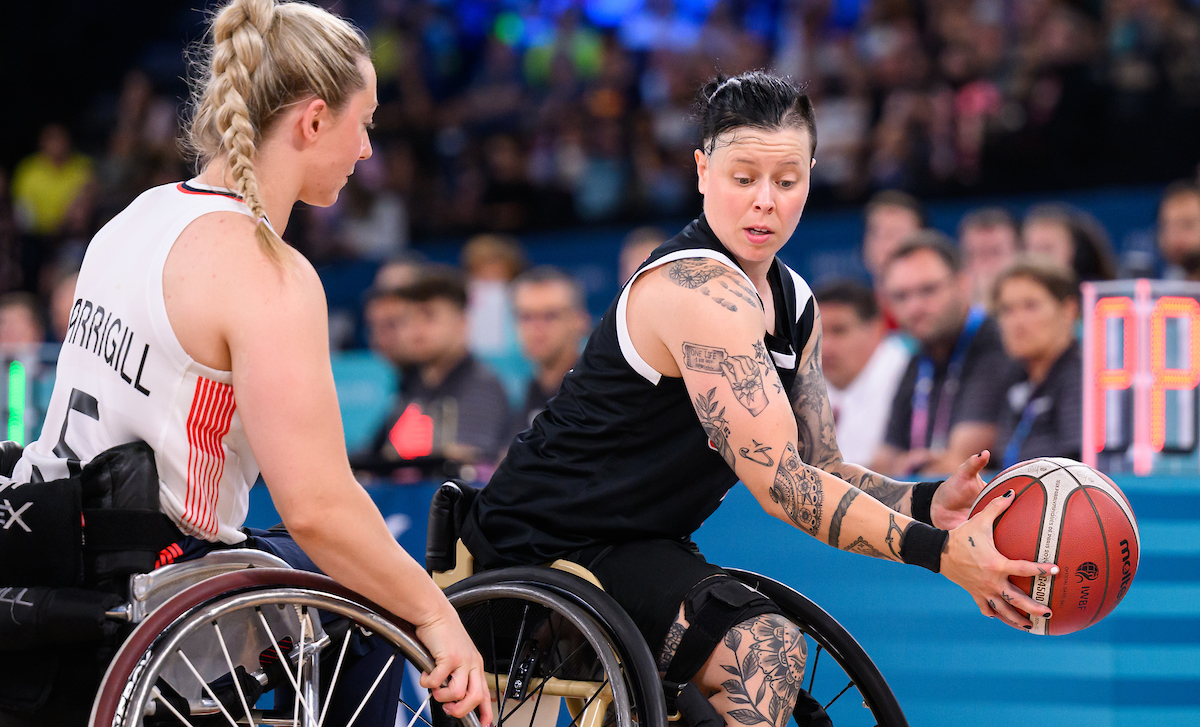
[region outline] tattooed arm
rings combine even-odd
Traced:
[[[899,561],[903,538],[914,521],[832,473],[804,462],[801,447],[821,453],[810,430],[798,440],[797,418],[782,390],[774,366],[759,359],[757,348],[765,334],[765,317],[742,275],[720,263],[703,259],[690,259],[664,265],[661,275],[642,275],[630,288],[626,314],[630,341],[645,362],[665,377],[681,377],[710,442],[768,513],[831,545],[874,557]],[[1032,626],[1015,608],[1033,612],[1042,607],[1010,586],[1008,575],[1038,575],[1037,564],[1007,560],[994,549],[991,522],[1013,498],[1003,498],[1004,502],[989,504],[987,512],[952,530],[940,560],[942,573],[968,591],[985,614],[999,613],[1015,626]],[[839,459],[830,421],[827,465]],[[735,290],[746,297],[734,296],[736,303],[716,292]],[[810,362],[816,354],[818,335],[807,353]],[[826,411],[828,407],[822,383],[818,391]],[[868,476],[864,484],[878,488],[881,484]]]
[[[818,310],[814,325],[813,334],[804,353],[804,357],[789,395],[798,430],[798,451],[802,460],[852,484],[898,513],[911,516],[911,483],[897,481],[861,466],[844,461],[836,440],[833,415],[820,362],[821,318]]]
[[[796,421],[774,367],[762,345],[766,322],[754,291],[740,274],[717,262],[705,259],[688,259],[665,265],[660,276],[643,276],[630,291],[627,318],[631,338],[642,357],[665,376],[682,376],[698,419],[713,447],[772,515],[836,547],[851,546],[856,552],[899,561],[899,537],[910,521],[868,497],[859,499],[859,489],[803,461],[797,445]],[[733,300],[716,292],[738,291]]]

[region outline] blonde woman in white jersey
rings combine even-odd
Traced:
[[[313,266],[280,238],[295,202],[331,206],[359,160],[372,155],[368,132],[376,105],[376,79],[363,37],[350,24],[312,5],[270,0],[232,0],[213,17],[207,67],[196,83],[189,140],[204,168],[196,179],[149,190],[97,234],[86,255],[42,438],[27,447],[12,476],[16,483],[64,478],[110,447],[141,439],[155,449],[162,507],[193,545],[241,543],[249,490],[260,470],[292,538],[323,572],[412,623],[437,664],[421,681],[454,717],[479,707],[483,723],[492,721],[481,659],[451,606],[420,565],[399,547],[349,467],[330,364],[325,293]]]

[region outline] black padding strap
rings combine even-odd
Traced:
[[[929,525],[933,525],[931,517],[931,504],[936,491],[944,481],[935,482],[921,482],[914,485],[912,489],[911,507],[912,517],[919,522]]]
[[[81,549],[81,493],[78,479],[72,478],[47,482],[26,484],[0,490],[0,565],[0,584],[24,584],[32,586],[77,586],[82,584],[84,567]]]
[[[91,551],[116,551],[133,550],[157,553],[172,543],[179,541],[184,537],[166,514],[156,511],[122,510],[100,510],[84,509],[82,513],[84,525],[84,549]]]
[[[799,689],[796,705],[793,711],[793,716],[798,727],[833,727],[832,721],[820,703],[807,690]]]
[[[670,682],[664,679],[663,682],[668,714],[678,712],[688,727],[724,727],[724,721],[710,701],[702,694],[694,683],[686,682],[681,684]]]
[[[949,531],[935,528],[926,524],[914,521],[907,528],[901,537],[900,556],[904,563],[918,565],[934,572],[940,572],[940,566],[941,556],[948,540]]]
[[[778,607],[762,594],[728,575],[719,575],[702,581],[693,588],[684,600],[684,615],[689,625],[664,676],[667,681],[681,683],[689,681],[700,669],[716,647],[733,627],[753,617],[769,613],[781,613]]]
[[[105,612],[123,600],[117,595],[96,591],[68,588],[28,587],[5,587],[0,590],[0,651],[21,651],[45,646],[97,641],[115,633],[117,624],[105,618]]]

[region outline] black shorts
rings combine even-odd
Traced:
[[[695,544],[687,540],[654,539],[590,547],[571,554],[566,558],[587,568],[597,577],[606,592],[614,598],[630,616],[645,638],[653,654],[658,658],[670,626],[677,620],[681,604],[698,584],[711,578],[736,580],[718,566],[708,563]],[[747,587],[753,596],[750,603],[738,610],[739,615],[734,622],[717,626],[716,630],[722,634],[748,618],[767,613],[780,613],[778,607],[766,597]]]

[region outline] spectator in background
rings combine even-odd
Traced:
[[[970,212],[963,217],[958,226],[958,240],[963,260],[964,270],[970,280],[972,301],[976,305],[990,305],[994,282],[998,274],[1015,259],[1020,245],[1020,240],[1016,219],[1006,210],[999,207],[987,207]]]
[[[1098,220],[1083,211],[1064,204],[1037,205],[1027,212],[1022,225],[1023,248],[1032,255],[1046,257],[1073,271],[1079,281],[1111,280],[1117,277],[1117,261],[1107,234]]]
[[[924,228],[927,222],[923,205],[913,196],[897,190],[884,190],[873,195],[865,206],[865,228],[862,249],[864,265],[879,289],[884,267],[902,243],[914,233]]]
[[[863,262],[872,280],[878,303],[889,329],[895,330],[896,322],[882,287],[883,269],[888,261],[903,241],[926,226],[927,222],[924,208],[914,196],[897,190],[885,190],[872,195],[865,208],[865,227],[862,248]]]
[[[461,251],[460,260],[467,277],[467,314],[470,348],[475,354],[491,358],[502,358],[516,351],[515,335],[508,284],[527,266],[525,253],[519,241],[509,235],[481,234],[471,238]]]
[[[1003,351],[997,327],[981,307],[971,305],[970,281],[963,270],[958,251],[944,234],[927,229],[905,240],[884,269],[883,284],[885,295],[901,327],[917,341],[921,348],[910,362],[893,400],[885,441],[871,469],[889,474],[950,473],[966,458],[994,445],[997,415],[1003,403],[1005,380],[1002,375],[1011,365]]]
[[[72,152],[70,135],[65,126],[51,123],[40,132],[38,152],[24,159],[17,165],[13,179],[13,192],[17,208],[18,222],[24,232],[40,236],[54,235],[61,232],[72,206],[80,199],[93,179],[92,161],[82,154]]]
[[[405,340],[406,325],[412,316],[413,303],[399,295],[400,286],[383,288],[374,287],[367,292],[363,314],[367,335],[368,348],[376,354],[395,366],[402,379],[406,374],[406,370],[413,362],[410,353],[410,348]]]
[[[469,353],[467,344],[466,289],[461,276],[452,268],[429,266],[411,285],[381,295],[398,299],[409,304],[400,334],[393,342],[403,350],[403,356],[392,361],[403,368],[398,403],[377,434],[368,456],[356,458],[356,466],[377,468],[404,465],[406,460],[418,465],[442,459],[464,465],[494,464],[506,433],[509,417],[507,398],[497,377]]]
[[[647,226],[637,228],[628,233],[623,241],[618,262],[620,284],[623,286],[652,251],[667,241],[668,237],[661,228]]]
[[[1166,262],[1173,270],[1167,270],[1167,277],[1185,277],[1191,280],[1200,280],[1200,185],[1187,181],[1179,181],[1167,186],[1159,205],[1157,231],[1159,252]]]
[[[42,268],[54,259],[66,235],[87,237],[87,226],[90,216],[89,193],[93,180],[93,166],[90,158],[72,151],[70,135],[64,125],[50,124],[41,130],[38,152],[22,160],[15,169],[12,185],[17,226],[23,234],[20,256],[23,286],[30,290],[42,290]]]
[[[1002,469],[1037,456],[1058,456],[1079,459],[1082,445],[1082,355],[1074,334],[1079,309],[1079,287],[1072,271],[1045,258],[1030,258],[1017,261],[1000,273],[994,287],[994,309],[1005,351],[1017,364],[1010,379],[997,427],[993,463]]]
[[[42,313],[37,298],[32,294],[22,291],[9,293],[0,297],[0,346],[10,349],[14,348],[38,346],[45,341],[45,326]]]
[[[835,421],[837,441],[846,461],[864,465],[872,462],[883,439],[888,417],[888,407],[880,402],[891,402],[911,356],[902,343],[889,335],[872,290],[864,284],[854,281],[833,281],[820,286],[813,292],[821,311],[822,330],[821,360]]]
[[[573,368],[579,356],[581,346],[591,327],[583,287],[575,278],[556,268],[542,265],[524,273],[513,281],[513,298],[519,339],[523,353],[534,365],[534,375],[529,383],[523,404],[513,418],[511,435],[515,436],[529,427],[536,415],[545,409],[550,398],[557,394],[565,374]]]

